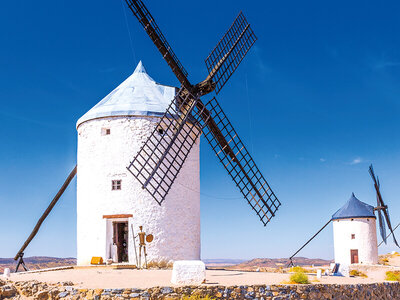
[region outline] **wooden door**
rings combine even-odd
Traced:
[[[355,250],[351,250],[351,264],[354,264],[359,263],[358,255],[358,251],[356,248]]]

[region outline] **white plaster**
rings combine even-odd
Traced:
[[[78,163],[77,186],[77,265],[88,265],[93,256],[101,256],[105,260],[110,257],[110,239],[112,242],[112,232],[109,228],[110,224],[102,215],[123,214],[132,214],[128,221],[129,230],[128,253],[130,263],[136,263],[131,230],[133,226],[136,236],[141,224],[146,233],[154,234],[154,241],[147,246],[148,260],[193,260],[200,259],[200,199],[199,140],[193,147],[165,200],[160,206],[130,173],[126,168],[153,130],[160,118],[143,116],[112,117],[90,120],[78,126]],[[122,190],[111,191],[111,180],[122,179]],[[102,128],[111,128],[110,135],[102,135]]]
[[[173,265],[173,270],[172,274],[171,283],[178,285],[198,285],[204,282],[206,274],[205,271],[205,265],[202,261],[198,260],[187,260],[183,261],[175,261]]]
[[[376,218],[353,218],[351,219],[343,219],[333,220],[334,246],[335,263],[340,263],[340,271],[345,271],[347,267],[351,264],[351,249],[357,249],[358,251],[359,264],[378,264],[378,254],[376,228]],[[350,238],[352,234],[356,235],[354,239]]]

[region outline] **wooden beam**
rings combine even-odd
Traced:
[[[121,218],[129,218],[134,216],[131,214],[115,214],[113,215],[103,215],[103,219]]]

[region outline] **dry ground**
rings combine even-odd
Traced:
[[[68,281],[72,281],[76,287],[83,288],[148,288],[158,286],[171,286],[170,280],[172,274],[172,270],[141,270],[115,269],[95,267],[86,269],[73,269],[53,271],[38,273],[19,273],[11,275],[11,281],[18,281],[37,280],[41,282],[47,282],[54,283]],[[220,285],[224,286],[243,285],[272,284],[279,284],[289,281],[290,274],[276,273],[215,270],[206,270],[206,285]],[[324,276],[315,283],[316,276],[309,274],[309,278],[312,283],[350,284],[380,282],[384,280],[385,271],[375,271],[369,273],[367,278],[352,277],[352,278],[332,276]]]

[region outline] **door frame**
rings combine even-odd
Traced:
[[[355,264],[359,263],[359,254],[358,249],[350,249],[350,252],[351,264]]]

